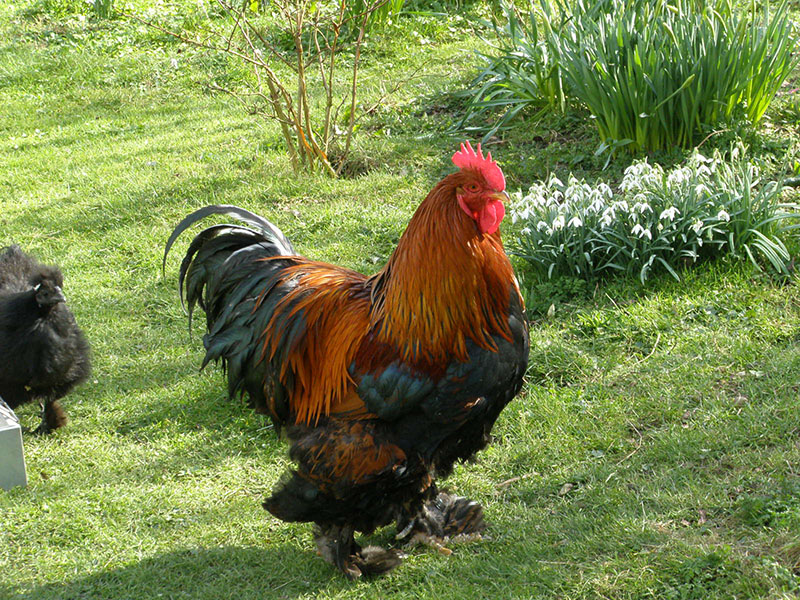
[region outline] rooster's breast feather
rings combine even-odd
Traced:
[[[510,335],[498,332],[489,335],[490,347],[486,348],[471,339],[465,341],[467,360],[452,356],[446,361],[406,360],[402,353],[377,343],[370,336],[365,341],[350,368],[350,373],[356,385],[356,391],[368,411],[385,420],[396,420],[413,411],[421,412],[434,422],[456,424],[487,399],[495,402],[502,396],[509,396],[498,401],[503,405],[520,390],[509,382],[519,381],[526,368],[528,342],[527,323],[515,290],[510,289],[507,314],[504,319]]]

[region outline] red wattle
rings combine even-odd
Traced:
[[[503,203],[500,200],[488,203],[480,213],[478,222],[481,232],[488,234],[493,234],[498,228],[505,215],[505,208]]]

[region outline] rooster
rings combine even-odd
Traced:
[[[179,291],[188,304],[189,321],[197,304],[205,311],[207,324],[204,365],[220,359],[226,371],[229,397],[247,393],[251,405],[287,434],[296,468],[285,474],[263,506],[283,521],[314,523],[313,534],[319,554],[350,578],[384,573],[401,562],[400,551],[358,545],[353,532],[369,533],[395,521],[400,541],[438,546],[455,537],[477,538],[486,526],[479,503],[438,490],[436,481],[449,476],[456,462],[468,460],[488,443],[490,432],[501,411],[520,390],[529,352],[528,327],[520,292],[497,230],[505,213],[505,178],[497,163],[467,142],[451,158],[459,169],[438,183],[417,209],[387,264],[372,277],[299,256],[281,231],[263,218],[235,206],[215,205],[202,208],[184,218],[167,241],[162,268],[177,237],[191,225],[211,214],[227,214],[250,226],[219,224],[203,230],[192,240],[179,270]]]

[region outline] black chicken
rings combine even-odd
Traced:
[[[42,421],[36,432],[46,433],[64,425],[68,419],[58,401],[75,386],[85,381],[90,372],[89,346],[66,303],[62,289],[63,277],[58,267],[42,265],[25,253],[15,244],[0,252],[0,396],[13,408],[34,400],[39,400],[42,406]]]

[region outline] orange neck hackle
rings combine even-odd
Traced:
[[[510,263],[504,251],[499,232],[482,233],[476,223],[459,206],[457,192],[471,175],[461,170],[448,176],[432,190],[413,216],[395,251],[384,268],[373,277],[373,301],[371,324],[378,342],[397,348],[404,360],[429,364],[447,360],[451,355],[462,361],[467,360],[467,339],[486,349],[495,349],[492,334],[511,339],[507,321],[510,293],[519,293]]]

